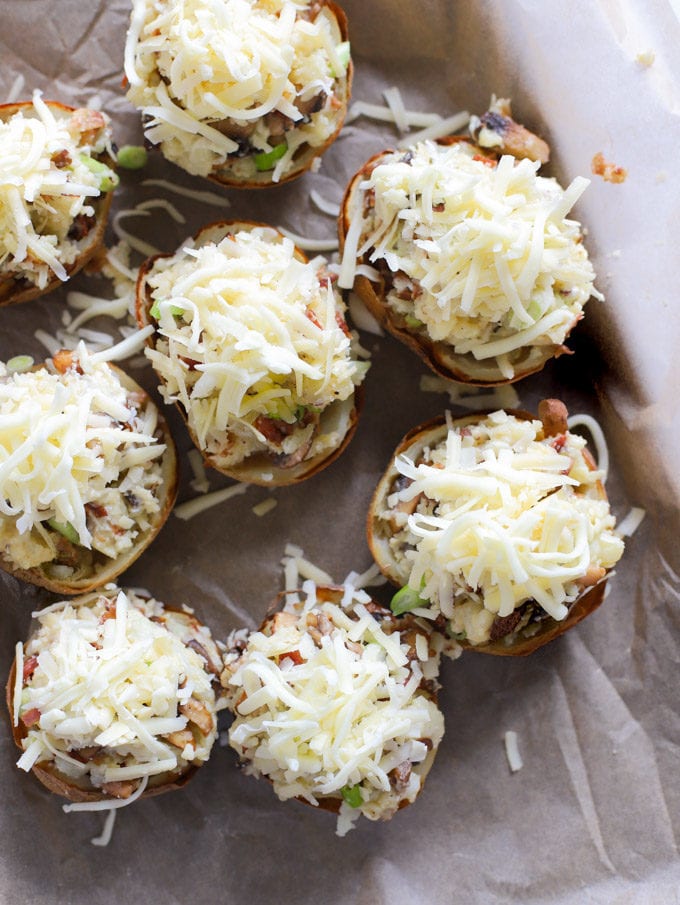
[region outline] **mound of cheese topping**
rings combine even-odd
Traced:
[[[77,259],[82,250],[80,239],[84,231],[93,228],[95,215],[94,200],[113,187],[117,179],[112,170],[92,156],[105,152],[110,140],[104,115],[92,110],[62,111],[48,106],[36,90],[31,108],[24,107],[0,124],[0,280],[4,274],[23,278],[43,289],[54,276],[62,280],[68,279],[67,267]]]
[[[322,146],[337,128],[332,100],[337,78],[344,77],[346,66],[337,48],[342,39],[333,15],[324,7],[312,18],[312,3],[301,0],[171,0],[160,5],[149,0],[134,0],[126,48],[125,69],[130,86],[128,97],[146,116],[145,135],[150,142],[160,145],[165,156],[192,173],[206,176],[233,154],[234,167],[244,176],[256,174],[252,153],[271,153],[286,129],[286,154],[275,156],[274,182],[287,171],[300,145]]]
[[[386,154],[359,186],[359,195],[366,200],[363,216],[358,208],[346,239],[345,256],[350,260],[366,255],[388,275],[387,304],[415,329],[424,329],[432,340],[450,344],[456,353],[473,355],[478,360],[496,358],[506,377],[513,377],[513,354],[529,346],[562,343],[590,296],[602,297],[593,286],[594,272],[583,245],[579,223],[565,217],[589,182],[578,176],[565,192],[554,179],[536,175],[540,164],[503,155],[498,162],[483,158],[467,141],[445,146],[426,141],[405,152]]]
[[[324,591],[308,583],[306,601],[278,614],[261,631],[250,634],[245,650],[232,666],[227,688],[236,718],[229,732],[230,743],[245,762],[250,773],[267,776],[281,800],[297,796],[313,804],[326,797],[342,800],[338,831],[343,835],[361,812],[372,820],[390,818],[402,802],[415,800],[423,779],[416,768],[439,743],[444,731],[442,713],[420,686],[423,679],[436,679],[439,658],[430,645],[439,641],[424,628],[399,633],[391,616],[385,624],[371,612],[368,594],[348,587],[337,602],[326,601]]]
[[[87,779],[93,786],[118,797],[129,797],[138,781],[166,773],[178,775],[208,759],[216,734],[216,699],[204,657],[186,644],[191,641],[218,657],[208,630],[184,614],[167,611],[157,601],[140,597],[131,592],[108,591],[106,595],[93,595],[50,607],[38,616],[38,627],[24,646],[17,645],[17,682],[14,707],[15,725],[22,723],[27,729],[18,766],[27,771],[36,763],[50,762],[58,772],[80,784]]]
[[[566,617],[569,604],[619,560],[624,544],[613,531],[615,522],[599,483],[600,473],[590,469],[584,455],[585,439],[571,433],[544,438],[541,422],[519,419],[499,410],[479,422],[443,431],[444,438],[414,462],[404,453],[394,462],[401,477],[380,516],[394,558],[402,572],[404,583],[417,590],[431,616],[441,613],[450,621],[451,630],[473,643],[488,642],[495,617],[506,618],[529,601],[557,621]]]
[[[167,447],[157,442],[158,411],[143,391],[126,389],[118,373],[107,364],[87,355],[82,344],[78,353],[60,353],[70,357],[71,364],[62,374],[46,367],[24,373],[10,373],[0,364],[0,550],[5,558],[24,570],[59,559],[65,541],[85,550],[93,550],[113,559],[131,547],[139,533],[148,530],[160,507],[159,497],[163,478],[160,459]],[[71,572],[69,565],[53,567]]]
[[[271,228],[244,230],[198,248],[185,247],[173,257],[158,259],[147,277],[158,319],[156,349],[145,351],[164,384],[160,389],[166,401],[179,401],[187,413],[190,426],[202,450],[219,454],[223,463],[238,463],[253,452],[267,450],[267,439],[277,425],[287,433],[289,428],[298,427],[283,441],[283,452],[290,453],[311,437],[318,414],[337,401],[351,399],[355,386],[362,381],[367,365],[352,359],[350,334],[342,318],[343,304],[324,273],[322,259],[306,263],[296,257],[294,243]],[[337,438],[316,434],[310,455],[337,444]]]

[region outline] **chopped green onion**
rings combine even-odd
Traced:
[[[341,72],[333,72],[334,77],[339,77],[345,74],[350,61],[350,41],[339,43],[335,48],[337,57],[342,67]]]
[[[355,785],[353,786],[345,786],[341,789],[341,793],[344,800],[351,808],[359,808],[363,802],[360,785]]]
[[[417,591],[407,585],[398,591],[391,600],[390,607],[393,613],[398,616],[417,608],[422,607],[428,607],[429,601],[425,598],[421,597]]]
[[[93,158],[86,154],[80,154],[80,161],[99,179],[99,187],[102,192],[106,193],[114,189],[119,183],[119,176],[109,167],[100,161]]]
[[[254,156],[254,162],[258,171],[267,171],[274,168],[276,162],[284,156],[288,148],[286,141],[274,147],[272,151],[259,153]]]
[[[159,320],[161,315],[160,308],[160,303],[157,299],[153,304],[149,312],[149,313],[154,319]],[[170,305],[170,313],[175,317],[180,317],[184,315],[185,311],[183,308],[175,305]]]
[[[117,152],[117,161],[120,166],[125,169],[134,170],[143,168],[147,164],[148,155],[146,149],[142,146],[123,145]]]
[[[412,328],[418,328],[424,326],[424,323],[419,319],[414,316],[410,315],[405,315],[405,320],[407,325]]]
[[[10,373],[20,373],[28,370],[34,365],[34,359],[28,355],[19,355],[13,357],[7,361],[6,365],[7,369]]]
[[[80,539],[78,533],[70,522],[64,523],[59,522],[55,518],[47,519],[47,524],[54,530],[63,536],[73,544],[80,545]]]

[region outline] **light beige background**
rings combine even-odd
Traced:
[[[444,667],[442,701],[448,729],[437,761],[418,803],[385,825],[363,821],[344,841],[335,837],[332,817],[295,803],[279,804],[268,786],[241,775],[230,750],[220,749],[184,793],[146,801],[120,813],[113,841],[104,851],[88,843],[101,827],[100,815],[63,815],[57,800],[17,769],[8,726],[1,727],[0,900],[32,903],[251,902],[468,905],[518,903],[671,905],[680,902],[677,838],[680,827],[678,459],[679,334],[677,309],[680,194],[678,187],[680,27],[669,2],[621,0],[469,0],[414,3],[401,0],[345,0],[357,68],[354,97],[379,103],[381,87],[398,84],[409,107],[452,113],[461,108],[482,112],[492,91],[513,97],[516,116],[548,137],[554,149],[552,172],[565,182],[588,171],[596,151],[630,171],[623,186],[595,180],[578,207],[608,302],[591,302],[571,345],[577,350],[518,387],[522,404],[531,409],[543,395],[561,395],[571,408],[602,416],[613,448],[609,493],[618,516],[641,504],[650,515],[628,546],[603,609],[569,635],[523,662],[469,654]],[[371,491],[398,439],[413,425],[441,411],[446,398],[418,392],[421,364],[395,341],[366,335],[363,341],[375,351],[362,423],[348,452],[329,471],[301,486],[277,491],[278,509],[260,521],[250,508],[270,494],[258,488],[186,525],[174,518],[125,579],[171,602],[192,604],[220,637],[239,624],[255,625],[281,585],[279,561],[288,540],[337,577],[370,564],[362,527]],[[20,71],[49,97],[81,105],[97,92],[114,118],[119,144],[140,141],[140,127],[120,88],[127,7],[122,0],[89,4],[76,0],[3,0],[0,39],[0,98]],[[393,130],[361,120],[327,154],[321,173],[269,193],[231,195],[233,216],[267,220],[319,237],[333,234],[333,221],[315,211],[308,199],[310,185],[337,201],[343,185],[367,156],[394,142]],[[0,355],[43,354],[31,331],[58,323],[64,299],[60,295],[0,312]],[[8,670],[14,644],[27,630],[31,610],[52,600],[48,595],[1,576],[0,668]],[[145,233],[165,251],[220,213],[172,199],[189,218],[181,228],[159,213]],[[503,752],[503,733],[517,730],[525,769],[511,776]],[[138,185],[140,175],[125,175],[118,208],[158,194]],[[144,173],[205,187],[157,157]],[[175,412],[169,413],[182,450],[190,445]],[[657,56],[647,70],[634,58],[649,49]],[[185,472],[181,495],[191,496]],[[136,373],[150,387],[151,373]],[[213,488],[229,483],[215,476]]]

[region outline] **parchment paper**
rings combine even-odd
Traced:
[[[595,152],[629,169],[625,184],[609,185],[596,177],[578,207],[607,303],[591,302],[572,342],[577,354],[556,361],[518,387],[523,406],[532,409],[543,395],[562,395],[570,409],[602,417],[613,454],[608,493],[619,518],[633,505],[645,506],[648,517],[629,543],[602,609],[563,638],[524,661],[467,654],[442,670],[445,741],[420,799],[388,824],[363,821],[343,840],[335,838],[333,818],[298,803],[279,804],[269,786],[239,773],[232,750],[220,747],[184,792],[141,802],[119,813],[113,841],[105,850],[89,844],[101,828],[101,815],[63,815],[59,801],[14,767],[17,754],[5,722],[0,731],[0,900],[15,903],[237,903],[516,903],[665,905],[680,902],[680,720],[678,415],[680,372],[677,283],[680,27],[671,0],[504,0],[368,0],[345,0],[356,66],[354,99],[381,102],[380,89],[397,84],[411,109],[483,112],[491,93],[513,97],[515,116],[551,141],[554,173],[564,182],[588,171]],[[348,452],[326,472],[301,486],[275,491],[278,507],[262,520],[250,508],[271,493],[261,487],[186,524],[172,516],[159,538],[120,583],[145,586],[166,602],[190,603],[220,638],[236,625],[256,625],[282,583],[279,561],[287,540],[301,545],[309,557],[339,579],[370,564],[362,525],[372,489],[402,433],[445,408],[447,398],[418,391],[423,365],[395,340],[363,335],[374,356],[363,419]],[[123,0],[3,0],[0,39],[0,98],[21,72],[48,97],[81,106],[97,93],[113,117],[118,144],[140,142],[142,130],[120,87],[127,6]],[[311,237],[332,236],[335,225],[309,202],[310,186],[336,201],[347,179],[369,155],[396,142],[395,130],[360,119],[326,156],[319,174],[265,193],[230,193],[230,215],[281,223]],[[1,310],[0,356],[44,353],[32,330],[59,326],[65,295]],[[26,635],[31,611],[54,598],[1,575],[0,668],[6,674],[15,642]],[[161,212],[145,225],[146,235],[165,251],[223,212],[170,197],[188,220],[178,226]],[[196,188],[208,188],[157,156],[142,174],[124,175],[115,210],[160,194],[138,184],[151,175]],[[525,768],[511,775],[501,742],[506,729],[516,730]],[[177,416],[168,412],[181,450],[191,446]],[[650,49],[656,57],[648,69],[635,58]],[[185,466],[180,498],[192,497]],[[135,375],[151,388],[154,376],[146,369]],[[229,483],[214,475],[213,490]]]

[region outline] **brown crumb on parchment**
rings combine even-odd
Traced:
[[[610,162],[605,161],[602,152],[598,152],[592,159],[591,164],[591,170],[593,174],[601,176],[605,181],[613,183],[623,183],[626,179],[628,174],[626,169]]]

